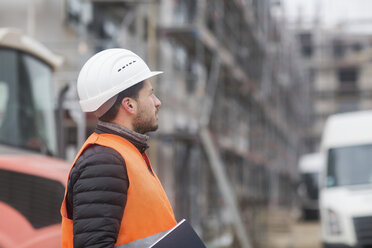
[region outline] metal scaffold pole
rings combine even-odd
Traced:
[[[213,103],[218,86],[218,79],[221,63],[218,54],[215,54],[213,59],[212,66],[208,80],[207,90],[208,94],[204,101],[204,107],[200,121],[199,136],[202,145],[206,153],[211,168],[223,197],[226,201],[229,209],[233,217],[233,223],[236,234],[243,248],[252,248],[248,232],[242,220],[242,216],[239,209],[235,193],[231,186],[224,165],[217,148],[211,137],[208,127],[212,110]]]
[[[227,177],[226,171],[224,165],[216,147],[212,140],[211,136],[207,128],[203,127],[199,131],[199,135],[207,156],[210,165],[215,177],[220,190],[222,194],[228,205],[228,207],[231,212],[233,216],[233,222],[236,234],[243,248],[251,248],[250,238],[246,228],[242,221],[242,217],[238,206],[235,194],[233,190]]]

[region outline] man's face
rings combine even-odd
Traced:
[[[133,121],[133,127],[136,132],[144,134],[145,133],[157,130],[158,126],[158,114],[161,103],[159,99],[155,95],[151,84],[149,80],[145,80],[144,86],[139,92],[137,101],[137,109],[136,114]]]

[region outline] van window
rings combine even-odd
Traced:
[[[311,199],[318,199],[318,193],[319,177],[319,173],[315,172],[311,173],[304,173],[301,175],[301,179],[306,189],[307,197]]]
[[[0,143],[12,146],[41,152],[47,154],[55,154],[57,144],[55,131],[53,97],[51,85],[51,68],[43,62],[32,56],[22,52],[10,49],[0,48]]]
[[[370,163],[372,159],[372,145],[362,145],[360,146],[354,146],[338,148],[330,149],[328,154],[327,179],[327,187],[345,186],[350,185],[368,184],[372,184],[372,167]]]

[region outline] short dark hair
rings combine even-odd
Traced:
[[[139,91],[143,88],[144,82],[145,81],[141,81],[141,82],[136,84],[125,90],[120,92],[115,102],[111,108],[103,115],[98,119],[102,121],[108,122],[112,121],[116,116],[120,108],[122,100],[126,97],[129,97],[134,99],[137,100],[139,95]]]

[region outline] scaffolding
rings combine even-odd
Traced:
[[[287,44],[288,40],[280,36],[283,30],[278,22],[269,15],[269,1],[220,1],[161,1],[164,5],[173,7],[169,14],[175,16],[166,18],[159,23],[161,42],[168,43],[163,45],[162,55],[172,46],[175,53],[186,54],[180,67],[175,69],[182,72],[164,79],[164,88],[172,90],[172,85],[166,83],[177,83],[174,87],[188,87],[195,84],[203,84],[198,81],[198,77],[205,78],[204,91],[182,92],[188,100],[196,100],[197,104],[187,101],[180,94],[177,101],[167,101],[171,91],[165,91],[163,97],[165,106],[172,105],[169,122],[176,114],[184,111],[187,122],[175,127],[173,131],[186,133],[191,132],[200,143],[200,148],[204,150],[208,165],[225,202],[224,208],[231,214],[228,219],[232,224],[238,247],[265,247],[264,242],[268,227],[268,214],[271,207],[290,208],[294,198],[293,192],[296,175],[296,161],[303,148],[301,141],[303,128],[308,125],[309,85],[301,71],[295,44]],[[199,64],[205,74],[193,75],[192,65]],[[191,105],[190,109],[201,110],[196,112],[186,112],[187,105]],[[197,133],[193,133],[193,123],[197,123]],[[208,226],[199,221],[203,231]],[[208,203],[217,201],[206,196]],[[168,131],[169,137],[177,137],[174,133]],[[191,162],[187,161],[183,167],[190,167]],[[171,64],[179,64],[176,57]],[[217,231],[213,235],[217,237],[222,234]],[[188,213],[180,211],[179,214],[187,215]],[[211,207],[207,204],[199,208]],[[208,195],[207,190],[201,194]],[[182,74],[184,81],[179,79]]]

